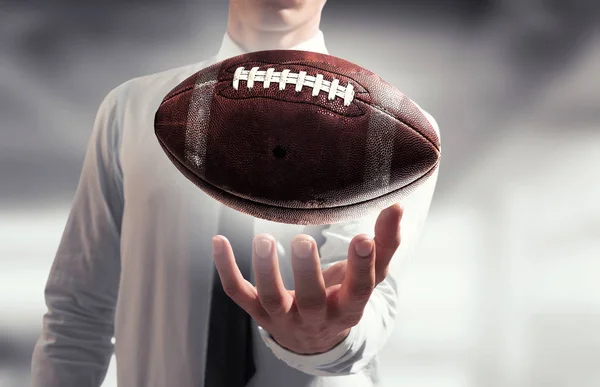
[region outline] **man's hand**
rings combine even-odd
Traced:
[[[374,240],[365,234],[355,235],[350,244],[347,258],[322,272],[316,242],[309,235],[297,235],[292,242],[292,262],[295,290],[286,290],[279,269],[274,237],[267,234],[255,236],[253,250],[253,265],[256,283],[256,288],[241,275],[228,240],[222,236],[214,236],[213,241],[213,256],[226,294],[241,307],[283,347],[300,354],[314,354],[328,351],[342,341],[348,335],[350,328],[358,323],[373,290],[387,275],[389,264],[400,243],[400,223],[402,216],[402,208],[396,204],[380,212],[376,222]]]

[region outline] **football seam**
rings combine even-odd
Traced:
[[[359,206],[374,200],[390,196],[397,192],[408,188],[413,185],[418,183],[423,179],[429,176],[429,175],[439,164],[439,160],[428,170],[416,179],[409,183],[392,191],[387,192],[384,194],[373,198],[350,204],[329,207],[313,208],[303,208],[285,207],[249,200],[251,199],[244,198],[216,186],[199,177],[182,164],[186,169],[200,179],[206,184],[217,190],[224,192],[240,201],[260,205],[266,206],[278,209],[286,209],[306,212],[310,212],[324,210],[349,208],[352,207]]]
[[[389,196],[401,190],[403,190],[417,183],[422,179],[429,175],[439,164],[439,159],[424,173],[413,181],[394,190],[373,198],[350,204],[330,207],[314,208],[302,209],[304,208],[284,207],[255,201],[239,196],[234,193],[223,189],[209,182],[205,179],[199,176],[193,171],[188,168],[181,160],[168,149],[160,137],[157,137],[163,149],[171,155],[171,157],[177,161],[181,167],[197,178],[201,180],[206,184],[214,189],[225,193],[243,202],[271,207],[281,209],[287,209],[311,212],[312,211],[317,211],[327,209],[341,209],[348,207],[358,206],[373,200]]]
[[[386,114],[395,120],[405,125],[424,138],[427,142],[431,144],[438,153],[440,152],[440,148],[426,135],[418,129],[410,125],[394,115],[393,113],[382,107],[374,104],[370,104],[366,102],[358,100],[361,102],[380,111],[385,114]]]
[[[216,94],[222,98],[230,100],[241,100],[257,98],[263,98],[281,102],[284,102],[296,104],[302,104],[315,106],[332,112],[340,116],[347,117],[359,117],[365,115],[364,109],[359,106],[355,104],[357,108],[362,114],[354,115],[340,113],[330,108],[321,105],[317,103],[302,101],[288,101],[267,96],[256,96],[240,97],[236,98],[230,97],[224,95],[220,92]]]
[[[163,101],[163,103],[185,92],[193,89],[197,86],[201,86],[211,81],[206,81],[208,82],[203,82],[203,83],[198,85],[195,83],[192,85],[188,86],[185,88],[180,90],[173,94],[167,96]]]

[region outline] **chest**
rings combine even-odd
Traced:
[[[123,242],[124,259],[143,259],[145,265],[149,259],[160,262],[169,256],[169,262],[160,264],[167,270],[166,265],[171,269],[174,263],[184,269],[193,263],[202,265],[206,263],[206,259],[196,262],[201,257],[211,257],[210,239],[217,234],[220,203],[206,194],[183,176],[169,160],[160,146],[154,132],[154,115],[162,98],[160,93],[153,97],[147,96],[137,101],[135,106],[130,106],[125,115],[120,157],[123,174],[123,187],[125,202],[125,208],[123,220],[123,241],[137,241],[132,243]],[[282,272],[285,282],[292,282],[290,258],[289,254],[291,241],[294,236],[304,231],[304,227],[296,225],[284,225],[255,218],[253,230],[254,235],[261,233],[271,234],[278,242],[278,253]]]

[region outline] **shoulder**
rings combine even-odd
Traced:
[[[118,85],[108,92],[101,105],[101,109],[111,108],[116,110],[134,107],[139,104],[143,105],[154,104],[158,104],[170,90],[189,77],[198,71],[213,64],[215,59],[213,57],[203,61],[159,72],[130,79]]]

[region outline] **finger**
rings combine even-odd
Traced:
[[[257,290],[260,302],[269,315],[276,316],[283,315],[289,312],[293,304],[293,298],[285,288],[280,272],[277,255],[275,247],[276,242],[273,237],[267,234],[261,234],[255,237],[253,244],[253,265]]]
[[[344,320],[350,325],[356,324],[362,315],[364,309],[375,286],[375,258],[376,254],[374,246],[374,242],[367,234],[361,234],[354,237],[350,244],[348,254],[346,274],[341,286],[339,294],[339,312]]]
[[[376,284],[380,283],[387,276],[388,270],[391,260],[399,246],[401,241],[400,230],[400,226],[403,213],[403,209],[399,204],[395,204],[381,211],[376,221],[375,228],[375,235],[374,239],[376,248]]]
[[[257,321],[267,315],[260,302],[256,288],[248,281],[244,279],[236,263],[233,251],[229,242],[226,237],[218,235],[212,239],[213,249],[213,257],[224,291],[227,295]]]
[[[314,239],[307,235],[297,235],[292,242],[292,253],[291,258],[294,277],[295,296],[299,314],[305,319],[312,320],[323,319],[326,311],[326,290],[317,247]]]
[[[326,289],[334,285],[338,285],[342,283],[347,269],[347,260],[342,261],[338,262],[332,266],[328,267],[327,269],[323,270],[323,276],[325,283]]]

